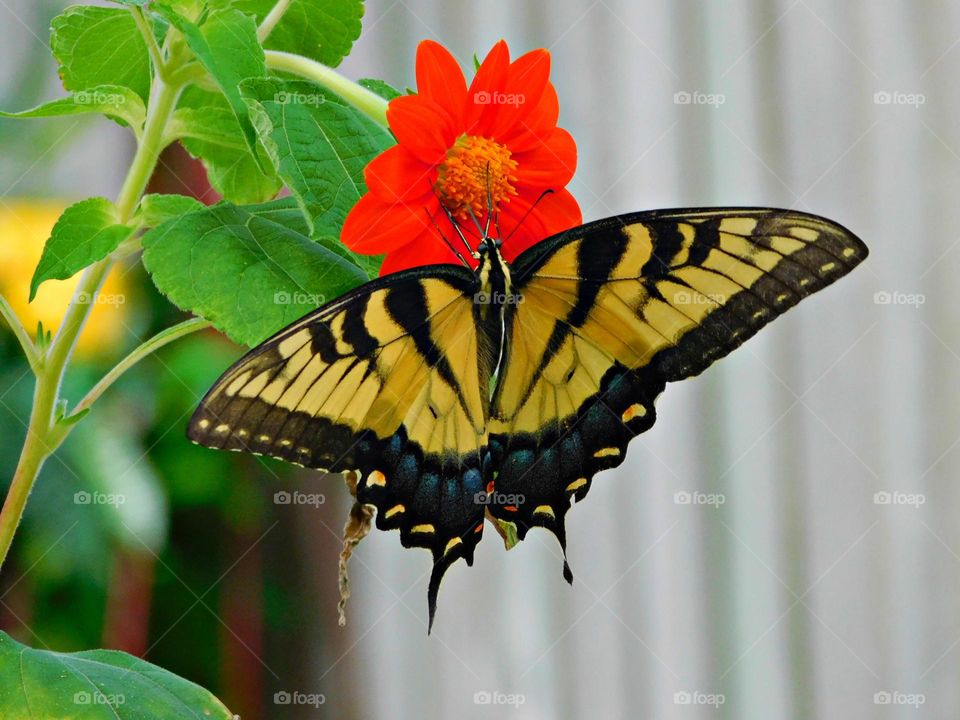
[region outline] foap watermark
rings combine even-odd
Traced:
[[[274,294],[274,304],[281,305],[292,305],[290,304],[303,305],[320,306],[326,301],[325,295],[312,293],[279,291]]]
[[[83,706],[98,705],[106,705],[116,707],[125,704],[125,696],[122,694],[105,694],[101,692],[95,692],[79,691],[74,694],[73,699],[74,704]]]
[[[718,108],[726,102],[726,96],[721,93],[707,93],[700,91],[679,91],[674,94],[673,99],[674,104],[679,105],[706,105]]]
[[[326,702],[325,694],[319,693],[306,693],[299,691],[279,691],[274,694],[273,701],[275,705],[311,706],[317,708]]]
[[[916,708],[925,704],[926,698],[924,694],[920,693],[907,693],[896,690],[883,690],[874,694],[873,699],[874,705],[887,705],[910,706]]]
[[[119,294],[99,293],[79,292],[76,297],[77,304],[84,305],[110,305],[117,306],[124,305],[126,301],[125,294]]]
[[[324,95],[317,93],[306,93],[281,91],[274,94],[274,102],[283,105],[309,105],[316,106],[324,104],[327,101]]]
[[[901,105],[914,107],[915,109],[926,103],[926,96],[921,93],[910,93],[899,91],[890,91],[882,90],[874,93],[873,98],[874,105]]]
[[[97,491],[92,492],[84,491],[77,491],[74,495],[73,500],[75,505],[108,505],[118,507],[126,502],[126,497],[122,494],[105,493]]]
[[[482,305],[496,304],[499,305],[520,305],[524,300],[522,294],[516,293],[495,292],[491,293],[481,291],[474,294],[473,300],[475,304]]]
[[[879,291],[873,294],[874,305],[896,305],[911,306],[917,308],[925,304],[926,298],[924,294],[920,293],[909,293],[898,291]]]
[[[526,100],[525,95],[521,93],[506,93],[499,91],[487,92],[489,91],[478,91],[474,93],[474,103],[477,105],[509,105],[515,107],[525,104]]]
[[[706,493],[698,491],[677,491],[673,497],[674,503],[678,505],[704,505],[718,507],[725,504],[726,500],[725,495],[721,493]]]
[[[492,691],[482,690],[474,693],[473,698],[474,705],[485,705],[508,706],[518,708],[527,702],[524,694],[518,693],[507,693],[494,690]]]
[[[289,491],[279,491],[274,494],[274,504],[279,505],[303,505],[317,507],[325,503],[325,495],[318,493],[306,493],[299,491],[287,492]]]
[[[125,104],[127,99],[123,94],[115,93],[108,93],[97,90],[88,90],[84,91],[79,91],[73,94],[73,99],[76,104],[81,105],[113,106],[114,107]]]
[[[900,491],[879,491],[873,494],[873,502],[877,505],[902,505],[917,508],[926,503],[926,498],[924,494],[920,493],[908,493]]]
[[[711,706],[715,708],[725,704],[725,695],[720,693],[707,693],[695,690],[693,691],[678,691],[674,693],[673,700],[675,705],[688,705]]]
[[[705,294],[697,292],[680,291],[676,293],[673,298],[676,305],[723,305],[727,300],[727,296],[719,294]]]
[[[493,505],[503,507],[517,507],[525,503],[525,495],[518,493],[503,493],[495,490],[491,492],[479,492],[474,495],[474,503],[478,505]]]

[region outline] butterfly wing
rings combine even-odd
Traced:
[[[476,281],[472,272],[458,266],[434,266],[395,274],[372,282],[311,313],[253,349],[225,372],[204,398],[190,422],[187,436],[205,446],[265,454],[328,472],[358,472],[357,500],[377,507],[376,524],[381,529],[400,529],[402,545],[430,548],[435,559],[429,594],[432,619],[438,586],[447,566],[462,556],[470,565],[483,526],[483,507],[474,501],[485,485],[482,469],[493,355],[477,325],[472,298]]]
[[[525,251],[512,266],[519,301],[508,332],[509,359],[501,370],[492,405],[489,432],[497,497],[508,501],[489,505],[494,518],[513,525],[520,540],[533,525],[547,527],[565,547],[564,517],[572,498],[583,499],[596,472],[621,464],[629,440],[655,423],[654,401],[667,383],[698,374],[799,301],[849,272],[868,255],[863,243],[843,227],[820,217],[786,210],[732,208],[654,211],[610,218],[567,231]],[[564,560],[565,577],[572,577]]]

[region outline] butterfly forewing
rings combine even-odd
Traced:
[[[472,299],[475,276],[464,268],[444,266],[393,275],[368,284],[309,315],[257,347],[228,370],[208,393],[190,422],[188,436],[202,445],[269,455],[328,472],[358,471],[358,501],[377,507],[377,525],[382,529],[399,528],[403,545],[430,548],[435,556],[435,571],[431,586],[431,606],[444,569],[461,556],[470,562],[482,528],[483,506],[474,500],[487,484],[481,470],[486,444],[487,389],[494,353],[477,327]]]
[[[798,212],[763,209],[712,209],[647,212],[612,218],[568,231],[528,250],[514,264],[513,274],[520,299],[508,331],[510,355],[502,370],[491,411],[490,444],[499,497],[524,501],[494,504],[489,509],[498,520],[514,525],[520,539],[532,525],[547,527],[565,544],[564,517],[572,499],[584,497],[596,472],[621,463],[629,440],[655,422],[654,400],[667,383],[699,373],[803,298],[846,274],[867,256],[867,247],[847,230],[825,219]]]

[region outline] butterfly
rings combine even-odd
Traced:
[[[868,256],[868,249],[854,234],[830,220],[797,211],[759,208],[653,210],[611,217],[565,231],[532,246],[510,263],[503,259],[500,241],[485,233],[474,254],[478,267],[449,264],[419,267],[378,278],[317,309],[260,344],[229,368],[207,393],[189,423],[188,437],[205,446],[269,455],[326,472],[354,473],[358,503],[376,508],[376,526],[383,530],[398,529],[403,546],[428,548],[434,557],[427,602],[432,628],[441,578],[452,563],[461,558],[470,566],[488,518],[506,539],[522,540],[533,526],[551,530],[562,547],[564,577],[573,580],[566,558],[565,515],[573,502],[584,499],[596,474],[622,463],[629,441],[655,424],[655,401],[667,383],[697,375],[799,301],[844,276]]]

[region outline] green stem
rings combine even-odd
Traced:
[[[0,294],[0,315],[8,324],[19,342],[31,368],[36,375],[39,369],[40,355],[34,343],[18,317],[6,299]]]
[[[292,0],[279,0],[264,19],[257,30],[257,37],[261,44],[264,42],[281,19],[291,4]]]
[[[73,423],[58,421],[56,407],[64,375],[79,336],[94,304],[95,299],[113,264],[113,260],[108,257],[93,264],[85,270],[75,289],[73,297],[62,322],[44,357],[37,359],[40,370],[37,374],[33,405],[20,458],[0,515],[0,568],[5,560],[34,482],[44,462],[64,440]],[[158,69],[143,134],[116,202],[120,223],[130,220],[156,165],[162,146],[165,128],[171,117],[182,89],[181,85],[165,84]]]
[[[210,326],[209,321],[197,317],[183,322],[162,331],[136,348],[108,372],[87,394],[78,404],[67,419],[68,423],[90,408],[95,401],[123,374],[135,364],[160,348],[179,338]]]
[[[386,115],[387,101],[353,81],[348,79],[334,70],[320,63],[302,56],[284,52],[268,50],[265,53],[267,65],[271,69],[289,72],[311,80],[339,95],[382,127],[389,127]]]
[[[135,23],[144,39],[156,72],[158,76],[165,79],[166,68],[163,59],[163,54],[156,40],[149,23],[145,17],[141,8],[137,7],[131,7],[130,9]]]

